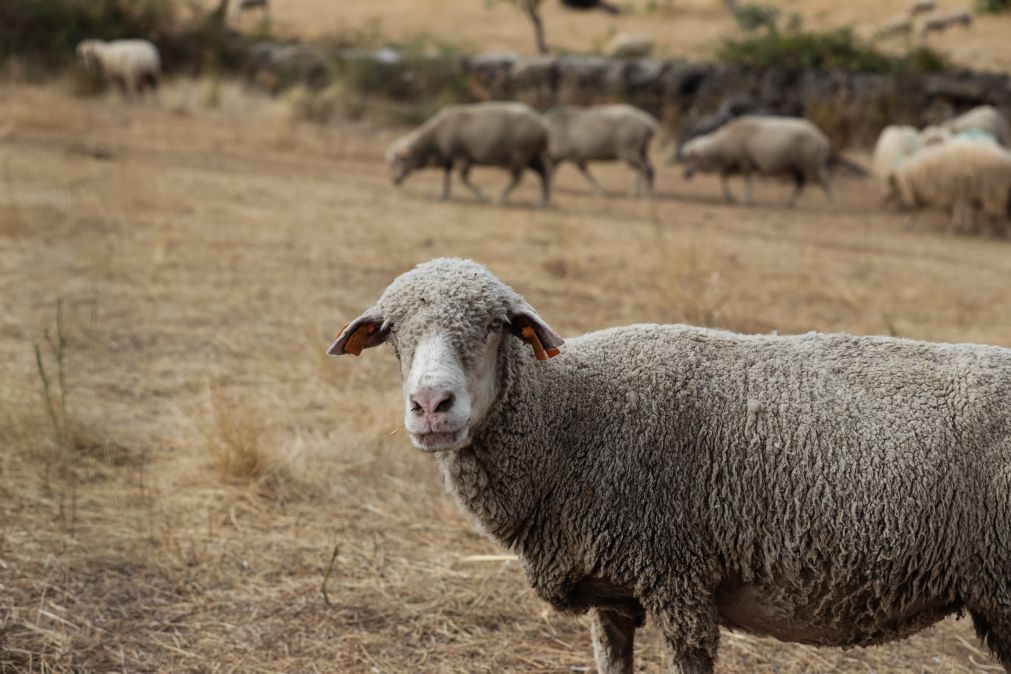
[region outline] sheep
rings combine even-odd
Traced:
[[[551,165],[548,155],[548,129],[538,113],[521,102],[490,102],[446,106],[417,129],[391,144],[386,151],[386,160],[391,166],[393,184],[400,185],[411,172],[426,167],[441,167],[444,171],[443,188],[437,199],[444,200],[449,198],[451,174],[454,166],[458,167],[462,182],[479,200],[486,200],[485,196],[469,179],[470,167],[483,165],[505,167],[511,172],[511,180],[497,200],[502,204],[520,181],[526,167],[534,170],[541,178],[542,205],[546,207],[550,198]]]
[[[329,355],[353,354],[389,341],[400,363],[405,427],[414,446],[434,456],[447,490],[487,533],[516,553],[535,592],[562,612],[592,612],[591,629],[599,672],[632,672],[634,632],[650,614],[668,650],[672,673],[712,674],[721,625],[783,640],[825,646],[866,646],[906,637],[954,613],[969,612],[980,636],[1009,673],[1011,667],[1011,349],[971,344],[934,344],[898,338],[809,333],[795,336],[747,335],[681,325],[638,325],[613,328],[563,340],[525,299],[474,261],[437,258],[394,279],[375,305],[345,327],[328,349]]]
[[[925,142],[922,135],[913,127],[909,126],[890,125],[883,130],[879,136],[872,155],[872,172],[875,177],[884,180],[907,158],[916,153]]]
[[[604,51],[608,57],[619,59],[637,59],[651,57],[655,48],[655,40],[649,36],[636,34],[618,33],[608,44]]]
[[[682,151],[686,179],[690,179],[696,171],[720,173],[724,197],[729,202],[734,202],[728,183],[729,175],[744,174],[746,183],[746,203],[752,203],[751,177],[754,172],[763,175],[791,175],[796,185],[787,202],[787,207],[793,207],[806,181],[815,181],[821,185],[828,199],[833,200],[827,168],[831,155],[829,140],[822,131],[809,121],[797,118],[745,115],[728,123],[713,133],[697,137],[685,144]]]
[[[925,14],[933,11],[936,6],[936,0],[915,0],[910,6],[907,13],[910,18],[916,17],[920,14]]]
[[[566,161],[574,162],[598,194],[603,194],[604,190],[590,172],[587,162],[625,160],[637,173],[635,195],[641,194],[641,185],[645,180],[647,196],[652,197],[655,171],[649,157],[649,146],[659,127],[657,120],[647,113],[630,105],[619,104],[593,107],[560,106],[548,111],[544,117],[549,130],[549,156],[554,168]]]
[[[882,39],[901,35],[908,37],[912,34],[913,28],[913,22],[909,17],[901,16],[892,19],[881,25],[875,32],[875,38]]]
[[[973,17],[971,12],[967,10],[960,10],[949,13],[935,13],[928,15],[923,24],[921,33],[925,36],[932,32],[943,32],[952,27],[960,25],[966,28],[971,28],[973,21]]]
[[[158,50],[150,41],[137,39],[105,41],[89,39],[79,43],[76,50],[79,57],[86,67],[98,69],[106,80],[115,82],[124,94],[134,93],[139,94],[146,88],[157,89],[161,72],[161,62]]]
[[[904,205],[911,208],[931,207],[950,211],[949,230],[954,233],[975,233],[977,229],[977,211],[990,218],[996,233],[1007,234],[1006,218],[1011,215],[1011,153],[993,143],[970,139],[956,138],[921,151],[906,161],[893,172],[889,179],[890,187],[901,199]]]
[[[1008,146],[1010,138],[1008,120],[993,106],[985,105],[973,108],[965,113],[942,123],[942,127],[956,134],[971,130],[976,130],[988,133],[1001,145]]]

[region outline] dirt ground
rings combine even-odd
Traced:
[[[288,106],[225,84],[219,108],[207,109],[208,82],[173,83],[152,103],[73,99],[63,87],[0,86],[0,672],[103,671],[310,672],[571,672],[593,667],[586,620],[554,613],[530,592],[515,561],[474,556],[502,554],[445,495],[432,458],[412,450],[400,427],[400,399],[394,357],[386,348],[355,358],[327,359],[322,351],[338,327],[372,303],[395,274],[440,254],[474,257],[519,290],[563,336],[629,322],[682,321],[752,332],[842,331],[1011,345],[1011,243],[945,235],[942,216],[886,212],[873,182],[839,178],[835,204],[813,189],[791,211],[780,208],[789,187],[760,182],[755,208],[723,204],[714,178],[685,182],[673,167],[660,167],[657,199],[650,204],[625,197],[632,176],[621,166],[597,171],[613,195],[595,198],[574,169],[561,168],[553,206],[539,211],[535,181],[529,178],[506,208],[477,203],[459,189],[449,203],[433,202],[439,176],[419,173],[400,190],[391,187],[381,150],[397,131],[341,121],[325,127],[294,123]],[[975,641],[969,620],[951,620],[906,641],[867,650],[819,650],[726,632],[718,672],[997,672]],[[639,640],[638,668],[661,672],[663,648],[649,627]],[[56,363],[58,306],[62,307],[64,387]],[[474,178],[489,190],[505,184],[506,176],[487,169]],[[53,404],[47,407],[34,347],[39,346]]]
[[[407,37],[425,33],[440,40],[464,45],[472,50],[532,53],[534,49],[531,25],[509,0],[387,0],[367,2],[335,2],[331,0],[286,0],[273,2],[272,23],[275,31],[305,37],[366,32],[378,32],[391,37]],[[719,40],[739,34],[735,22],[721,0],[614,0],[625,11],[615,18],[602,12],[576,12],[565,10],[557,0],[545,0],[543,14],[549,43],[554,50],[583,52],[601,49],[617,31],[648,35],[656,39],[658,55],[700,59],[711,57]],[[997,16],[978,16],[971,30],[956,29],[924,38],[917,34],[910,40],[911,45],[925,44],[940,50],[959,64],[976,69],[1011,72],[1011,13]],[[763,0],[760,4],[776,7],[784,18],[796,13],[808,27],[827,28],[851,27],[868,39],[885,23],[905,13],[913,0]],[[971,7],[973,2],[965,0],[937,0],[937,11],[948,12]],[[881,41],[881,47],[898,52],[906,47],[906,39],[899,37]],[[238,25],[250,30],[260,22],[254,14],[242,17]],[[206,5],[215,5],[217,0],[199,0]]]

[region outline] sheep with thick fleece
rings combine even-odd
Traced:
[[[980,637],[1011,673],[1011,349],[969,344],[934,344],[895,338],[812,333],[794,336],[746,335],[680,325],[641,325],[612,328],[563,341],[521,296],[473,261],[438,258],[394,279],[377,303],[343,329],[327,352],[355,354],[389,341],[400,363],[406,429],[415,447],[434,454],[448,490],[488,533],[517,554],[536,593],[562,611],[593,612],[591,625],[598,670],[607,673],[632,672],[634,633],[649,613],[667,645],[672,673],[711,674],[722,625],[785,640],[825,646],[866,646],[904,637],[957,612],[968,611]]]
[[[131,39],[110,41],[92,40],[83,40],[77,47],[77,55],[87,67],[98,68],[105,79],[116,83],[124,93],[142,93],[145,88],[156,89],[161,75],[161,59],[156,46],[147,40]]]
[[[968,131],[981,131],[989,134],[1001,145],[1008,146],[1010,137],[1009,132],[1009,124],[1005,117],[993,106],[986,105],[976,107],[960,115],[942,123],[941,127],[955,134],[959,134]]]
[[[643,110],[626,104],[588,107],[572,106],[556,106],[544,115],[549,131],[549,155],[554,168],[566,161],[574,162],[598,194],[603,194],[604,190],[589,171],[588,161],[626,161],[636,172],[635,194],[640,194],[642,182],[645,182],[647,196],[652,196],[655,171],[649,156],[649,146],[659,127],[657,120]]]
[[[427,167],[438,167],[444,170],[443,188],[438,197],[442,201],[449,197],[451,174],[454,166],[458,168],[462,182],[477,198],[484,200],[485,196],[469,179],[470,167],[483,165],[507,168],[513,178],[498,198],[502,203],[518,184],[526,168],[534,170],[541,178],[542,205],[547,205],[550,198],[551,165],[548,156],[548,129],[538,113],[522,102],[491,102],[446,106],[414,131],[391,144],[386,151],[386,158],[391,167],[393,184],[400,185],[412,171]]]
[[[731,175],[744,174],[746,182],[746,204],[752,201],[751,179],[754,173],[767,176],[786,175],[794,178],[795,186],[787,202],[788,208],[794,205],[806,182],[811,181],[819,183],[831,201],[832,195],[827,168],[832,155],[829,140],[817,126],[805,119],[773,116],[745,115],[729,122],[712,133],[697,137],[686,143],[681,150],[681,158],[685,166],[684,176],[689,179],[698,171],[720,173],[725,201],[733,202],[734,198],[729,189],[728,179]]]
[[[881,132],[875,145],[872,157],[872,171],[874,176],[883,180],[906,159],[914,154],[920,149],[922,142],[920,135],[913,126],[890,125]]]
[[[956,138],[921,151],[906,161],[894,171],[889,179],[891,187],[901,198],[904,205],[911,208],[930,207],[950,211],[950,231],[973,234],[977,229],[977,213],[981,212],[990,219],[997,233],[1007,233],[1007,218],[1011,216],[1011,153],[996,144],[977,140]]]

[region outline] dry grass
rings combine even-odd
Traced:
[[[394,191],[379,157],[394,132],[359,123],[323,126],[294,124],[287,104],[252,97],[225,83],[218,108],[203,107],[207,82],[180,82],[162,91],[159,103],[123,105],[114,97],[76,101],[66,91],[6,85],[0,93],[0,555],[0,671],[299,671],[566,672],[592,664],[587,629],[582,618],[554,615],[529,590],[515,561],[474,558],[501,553],[444,494],[431,458],[411,450],[400,428],[396,366],[386,349],[350,360],[322,359],[319,353],[340,323],[371,304],[393,275],[436,254],[473,256],[513,283],[563,335],[634,321],[688,320],[747,330],[840,330],[1011,345],[1008,243],[946,237],[941,216],[899,216],[878,208],[866,183],[839,181],[836,206],[812,190],[793,212],[780,209],[787,185],[758,184],[754,209],[722,205],[716,179],[688,183],[661,167],[655,204],[592,196],[575,170],[561,169],[555,206],[537,211],[534,180],[523,184],[512,207],[496,208],[466,199],[435,203],[438,175],[422,174]],[[725,633],[720,672],[991,672],[966,622],[949,621],[908,641],[868,650],[820,650]],[[52,322],[55,299],[64,298],[71,411],[93,434],[129,460],[78,451],[54,466],[45,459],[54,442],[43,405],[31,346]],[[659,672],[663,656],[656,634],[648,629],[640,640],[639,667]],[[228,459],[244,479],[220,479],[202,424]],[[617,193],[630,182],[627,169],[600,169],[600,179]],[[490,187],[505,182],[501,173],[478,170],[475,180]],[[329,607],[319,591],[335,545],[339,550],[328,581]],[[282,468],[269,479],[256,474],[263,461]]]

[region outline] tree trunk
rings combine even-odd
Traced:
[[[524,8],[534,28],[537,49],[539,54],[548,54],[549,50],[545,39],[543,22],[539,10],[541,0],[524,0]]]

